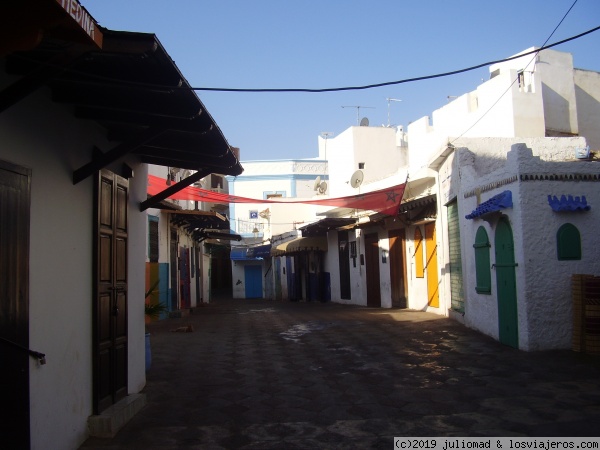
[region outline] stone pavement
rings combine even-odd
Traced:
[[[144,391],[149,403],[112,439],[89,438],[80,449],[342,449],[393,448],[394,436],[599,436],[600,424],[600,359],[568,351],[526,353],[505,346],[454,321],[428,313],[397,309],[387,310],[327,303],[303,303],[222,299],[195,310],[191,316],[161,321],[150,325],[153,359]],[[172,332],[182,326],[193,326],[193,332]]]

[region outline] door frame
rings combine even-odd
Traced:
[[[392,305],[401,308],[407,308],[408,300],[407,286],[406,253],[406,234],[405,229],[390,230],[388,234],[390,250],[389,249],[391,295]]]
[[[8,255],[5,267],[9,268],[11,274],[1,273],[3,286],[0,292],[0,300],[3,313],[0,317],[0,347],[3,357],[12,363],[2,367],[0,374],[0,384],[3,395],[2,402],[4,409],[10,412],[0,425],[0,434],[5,442],[9,442],[17,449],[28,449],[30,445],[30,357],[28,352],[29,344],[29,276],[31,185],[32,170],[4,161],[0,160],[0,172],[8,172],[19,178],[13,183],[7,182],[10,191],[17,192],[3,205],[14,206],[8,211],[2,211],[0,226],[4,225],[8,228],[2,232],[8,239],[1,243],[9,248],[2,253]],[[4,222],[5,217],[11,222]]]
[[[248,299],[263,298],[262,270],[262,266],[254,264],[245,264],[244,267],[244,275],[245,297]]]
[[[128,210],[129,184],[128,180],[106,169],[98,171],[94,185],[93,276],[92,317],[93,349],[93,413],[98,414],[127,396],[128,376],[128,303],[127,299],[128,267]],[[106,189],[110,190],[109,212],[102,209],[102,195],[107,194]],[[109,253],[109,267],[103,264],[107,249]],[[109,248],[104,247],[105,239],[109,239]]]
[[[518,314],[518,307],[516,285],[516,266],[514,254],[514,238],[511,226],[507,218],[501,217],[496,226],[494,243],[495,253],[495,261],[494,266],[496,273],[496,281],[498,312],[498,319],[499,341],[504,344],[515,348],[519,348]]]
[[[376,307],[381,307],[381,285],[379,261],[379,237],[378,233],[365,234],[364,242],[365,248],[365,253],[367,293],[367,306]]]
[[[427,283],[428,306],[438,308],[440,307],[439,293],[439,278],[437,254],[436,222],[429,222],[424,225],[425,233],[425,242],[426,262],[425,271],[426,269]]]
[[[343,300],[350,300],[351,298],[350,260],[350,249],[349,234],[347,230],[340,230],[338,233],[338,264],[339,270],[340,292],[340,298]]]

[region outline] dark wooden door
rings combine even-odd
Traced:
[[[390,249],[389,254],[390,258],[390,268],[391,290],[392,304],[394,307],[407,308],[406,279],[405,248],[405,229],[400,230],[391,230],[389,233],[389,241]]]
[[[379,264],[379,239],[377,233],[365,234],[365,253],[367,282],[367,305],[374,307],[381,307],[380,273]]]
[[[29,317],[28,304],[29,282],[28,278],[29,256],[30,190],[30,170],[0,161],[0,392],[2,408],[5,412],[0,425],[1,446],[5,445],[17,449],[29,449],[30,443],[29,395],[29,357],[26,350],[29,345]]]
[[[180,257],[179,262],[179,267],[180,271],[179,276],[181,299],[181,309],[187,309],[191,308],[191,291],[190,286],[191,282],[190,275],[190,252],[188,248],[181,247],[179,253]]]
[[[128,193],[128,181],[110,171],[102,170],[97,177],[95,197],[96,202],[95,235],[96,244],[95,253],[93,322],[94,338],[94,407],[96,414],[101,412],[127,395],[127,273],[128,219],[127,215]]]
[[[179,268],[178,257],[178,238],[177,229],[171,227],[170,232],[170,241],[169,245],[170,251],[170,269],[171,287],[170,310],[174,311],[179,309],[178,294],[178,272]]]
[[[350,249],[349,251],[350,244],[348,240],[348,231],[338,231],[339,266],[340,280],[340,295],[341,299],[351,300],[350,261]]]

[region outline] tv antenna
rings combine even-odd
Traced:
[[[375,107],[365,106],[342,106],[342,108],[356,108],[357,110],[357,125],[361,124],[360,123],[360,109],[362,108],[366,108],[375,109]]]
[[[321,132],[320,135],[325,141],[324,150],[324,159],[327,160],[327,155],[326,151],[327,141],[328,138],[334,135],[334,133],[332,132]]]
[[[403,100],[399,99],[391,98],[386,98],[387,102],[388,114],[388,121],[387,126],[390,127],[390,104],[392,101],[395,102],[400,102]]]

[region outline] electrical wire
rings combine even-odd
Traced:
[[[535,50],[512,57],[486,62],[462,69],[430,75],[408,78],[400,80],[366,85],[328,88],[319,88],[315,89],[305,88],[231,88],[209,87],[173,86],[133,82],[81,71],[71,68],[66,68],[47,62],[40,64],[50,67],[54,67],[62,69],[66,73],[78,74],[86,77],[90,79],[102,81],[106,84],[110,83],[115,85],[151,89],[159,89],[169,91],[182,90],[205,91],[227,92],[248,93],[292,93],[296,92],[311,93],[320,93],[359,90],[364,90],[425,80],[450,76],[478,69],[490,65],[509,61],[532,54],[575,40],[599,30],[600,30],[600,25],[589,30],[576,35],[548,45],[545,45]],[[20,55],[19,58],[40,63],[39,61],[35,61],[30,58]]]
[[[462,137],[469,131],[473,128],[495,107],[504,96],[508,93],[519,78],[517,74],[517,78],[514,79],[507,88],[491,106],[468,128],[459,135],[459,136],[452,140],[449,144],[453,145],[456,141]],[[539,49],[526,53],[516,56],[519,58],[526,56],[530,54],[534,54],[533,58],[530,61],[525,67],[528,67],[537,57],[540,52],[545,48],[549,48],[550,46],[546,47],[547,42],[548,42],[573,8],[578,0],[575,0],[571,6],[567,11],[559,22]],[[516,59],[514,57],[509,59]]]
[[[280,93],[285,92],[294,92],[317,93],[357,90],[363,90],[418,81],[420,81],[454,75],[470,71],[490,65],[509,61],[542,51],[585,36],[599,30],[599,26],[579,34],[562,40],[555,43],[543,46],[535,50],[511,57],[507,58],[483,63],[463,69],[425,76],[410,78],[394,81],[359,86],[355,86],[331,88],[319,88],[315,89],[301,88],[227,88],[205,87],[192,87],[191,89],[197,91],[245,92],[255,93],[274,92]],[[179,89],[186,89],[182,87]]]

